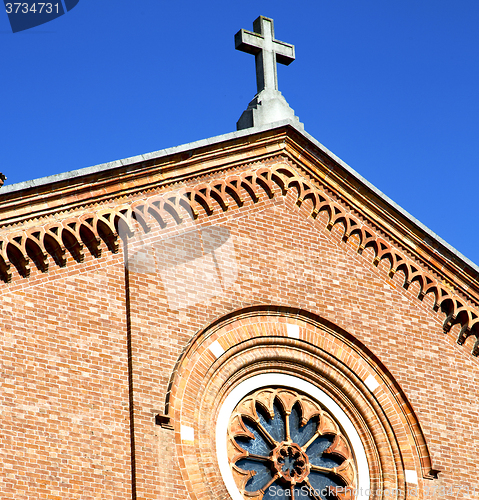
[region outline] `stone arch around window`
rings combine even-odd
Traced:
[[[251,498],[255,500],[262,499],[234,488],[225,471],[230,470],[231,462],[227,448],[227,433],[233,409],[244,397],[262,387],[271,389],[288,388],[318,404],[337,423],[337,435],[342,435],[350,447],[355,477],[351,482],[358,488],[352,497],[336,495],[340,500],[352,498],[388,498],[405,499],[408,491],[407,475],[418,476],[419,489],[423,480],[436,477],[423,432],[412,408],[402,390],[379,360],[348,333],[306,311],[281,307],[259,306],[237,311],[219,319],[193,338],[182,354],[171,377],[165,409],[175,431],[175,438],[180,469],[192,499],[202,500]],[[232,395],[243,387],[252,389],[236,401]],[[269,382],[253,388],[252,381],[267,377]],[[322,394],[329,404],[321,403]],[[285,385],[285,379],[296,382]]]

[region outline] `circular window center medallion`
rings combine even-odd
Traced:
[[[282,478],[292,484],[302,482],[307,476],[310,469],[308,457],[303,452],[299,445],[292,443],[282,442],[271,453],[272,468],[276,471],[278,477]]]

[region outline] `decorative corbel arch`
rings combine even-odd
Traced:
[[[416,297],[421,301],[430,293],[434,298],[434,310],[444,312],[446,316],[443,326],[446,334],[454,324],[461,324],[457,342],[462,345],[470,335],[476,338],[471,354],[479,356],[479,312],[473,298],[465,297],[450,285],[446,287],[436,273],[423,261],[419,262],[400,249],[400,242],[393,242],[385,238],[372,221],[366,221],[345,204],[340,203],[323,187],[285,161],[266,167],[262,164],[225,177],[174,190],[168,187],[160,193],[130,203],[89,212],[79,217],[68,219],[68,227],[64,220],[48,224],[46,231],[42,226],[33,230],[19,231],[15,229],[0,235],[0,279],[8,283],[13,277],[12,269],[16,269],[21,278],[30,277],[31,261],[42,273],[49,270],[49,255],[57,265],[64,266],[67,249],[77,261],[81,261],[85,245],[94,257],[101,257],[101,241],[104,241],[109,251],[116,253],[119,248],[119,224],[127,228],[127,234],[132,231],[134,220],[138,221],[143,231],[148,232],[150,224],[157,223],[164,227],[169,220],[174,224],[181,224],[185,216],[195,219],[203,215],[209,217],[218,212],[226,212],[233,206],[241,208],[248,198],[254,203],[265,197],[285,196],[290,190],[295,193],[297,207],[301,207],[308,201],[306,216],[316,220],[321,212],[326,212],[326,230],[340,229],[342,242],[348,242],[353,235],[358,239],[357,252],[362,255],[365,249],[371,248],[374,254],[371,262],[375,267],[386,261],[385,271],[391,279],[399,270],[404,276],[402,286],[408,290],[412,283],[417,283],[419,288]]]
[[[228,498],[216,455],[214,430],[223,403],[238,386],[251,378],[264,374],[278,373],[298,378],[317,387],[341,408],[359,435],[367,457],[371,495],[375,499],[390,498],[403,499],[407,497],[406,471],[414,471],[422,480],[437,478],[437,471],[433,469],[426,440],[415,412],[401,388],[381,362],[363,345],[342,329],[304,310],[267,306],[257,306],[229,313],[195,335],[178,360],[170,380],[165,408],[166,414],[159,419],[175,429],[177,450],[183,476],[192,497],[197,500],[212,500],[216,498]]]

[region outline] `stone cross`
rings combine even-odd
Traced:
[[[253,26],[254,32],[247,31],[242,29],[235,36],[235,48],[242,51],[255,55],[256,68],[257,88],[258,93],[264,90],[278,90],[276,62],[288,65],[295,59],[295,55],[294,46],[274,39],[274,24],[272,19],[261,16],[254,21]]]

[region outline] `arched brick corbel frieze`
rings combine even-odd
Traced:
[[[222,403],[235,388],[244,381],[259,374],[276,373],[289,374],[310,382],[320,388],[342,408],[357,430],[363,443],[369,465],[372,499],[392,498],[407,499],[406,470],[416,470],[421,480],[435,478],[438,474],[432,467],[426,440],[414,411],[400,387],[393,379],[385,367],[359,342],[335,326],[305,311],[282,307],[258,306],[228,314],[194,336],[180,357],[170,380],[166,406],[167,415],[161,417],[175,430],[178,456],[185,482],[189,487],[191,497],[200,500],[227,498],[216,460],[213,429]],[[368,380],[372,376],[378,385],[371,390]],[[192,429],[186,438],[183,432],[184,428]],[[291,326],[296,333],[292,339],[289,333]]]
[[[375,253],[371,263],[376,266],[387,261],[386,271],[390,278],[400,272],[404,277],[401,285],[408,290],[414,282],[418,284],[417,299],[422,300],[428,293],[434,296],[434,309],[445,314],[444,329],[446,333],[456,324],[461,325],[457,342],[462,345],[470,335],[476,338],[472,353],[479,355],[479,313],[476,307],[470,306],[465,299],[444,285],[425,264],[420,264],[383,237],[373,226],[373,220],[368,223],[334,199],[326,191],[285,163],[254,168],[219,179],[172,191],[170,186],[165,193],[154,195],[142,200],[85,214],[79,217],[60,221],[26,231],[13,231],[0,236],[0,278],[6,282],[11,282],[14,268],[24,278],[29,277],[31,262],[42,272],[48,272],[50,258],[58,266],[64,265],[67,251],[76,260],[82,262],[85,248],[95,257],[101,256],[101,240],[111,252],[117,252],[119,247],[119,237],[133,234],[135,220],[139,223],[143,231],[148,232],[150,225],[156,223],[165,226],[169,223],[180,224],[186,217],[197,219],[202,213],[207,217],[219,210],[225,212],[232,206],[242,207],[247,199],[256,204],[265,194],[269,198],[294,192],[297,206],[306,206],[310,208],[308,216],[315,219],[324,211],[327,215],[326,229],[341,227],[342,239],[345,243],[353,236],[358,238],[357,252],[362,255],[368,247]]]

